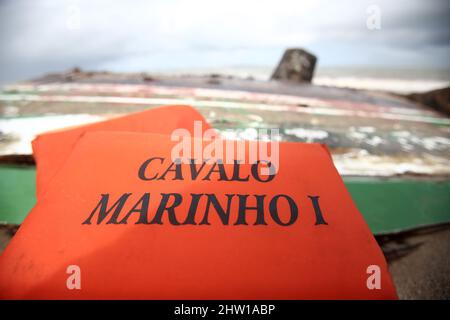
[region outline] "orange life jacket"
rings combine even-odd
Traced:
[[[220,179],[221,171],[212,168],[217,161],[205,164],[203,170],[212,172],[208,180],[203,173],[195,178],[190,174],[190,163],[181,163],[182,179],[178,179],[174,166],[162,179],[157,179],[166,171],[171,160],[150,162],[145,168],[145,176],[139,175],[143,164],[154,156],[169,160],[175,143],[169,136],[143,133],[97,131],[86,133],[74,141],[73,149],[52,180],[0,258],[0,297],[11,299],[234,299],[395,299],[396,294],[384,257],[368,227],[352,200],[325,147],[319,144],[293,143],[279,143],[279,169],[271,181],[259,181],[251,173],[253,163],[242,163],[239,168],[241,177],[249,177],[248,181]],[[223,168],[228,179],[233,176],[236,164],[224,163]],[[78,286],[71,286],[72,277],[78,277]]]

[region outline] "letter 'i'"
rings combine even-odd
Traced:
[[[323,224],[328,225],[328,224],[325,220],[321,211],[321,209],[319,203],[319,196],[307,196],[311,199],[314,209],[316,218],[316,222],[315,225],[318,225]]]

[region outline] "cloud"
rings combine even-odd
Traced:
[[[39,1],[11,0],[0,3],[0,66],[3,71],[1,77],[13,80],[54,70],[66,69],[76,65],[93,69],[109,68],[123,71],[156,70],[179,68],[237,65],[275,65],[285,47],[303,46],[318,54],[321,64],[397,64],[449,67],[450,41],[448,15],[450,11],[448,1],[432,0],[365,1],[283,0],[272,1],[262,0],[227,0],[222,1],[200,0],[109,1],[75,0],[56,1],[44,0]],[[374,2],[381,10],[381,30],[371,31],[366,28],[367,7]]]

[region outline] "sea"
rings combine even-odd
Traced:
[[[450,69],[425,69],[373,67],[318,67],[315,71],[313,83],[318,85],[347,88],[371,90],[391,92],[402,94],[425,92],[450,86]],[[231,66],[231,67],[176,69],[178,70],[164,70],[149,72],[153,74],[178,75],[196,75],[215,74],[260,80],[269,80],[273,71],[273,67],[258,66]]]

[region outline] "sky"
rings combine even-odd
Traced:
[[[89,70],[103,70],[133,72],[155,72],[240,66],[275,66],[286,48],[293,47],[305,48],[318,56],[320,66],[407,68],[429,68],[450,69],[450,0],[381,0],[377,1],[355,0],[326,1],[322,0],[278,0],[274,1],[258,0],[132,0],[124,1],[88,0],[0,0],[0,83],[21,80],[51,72],[67,70],[76,66]]]

